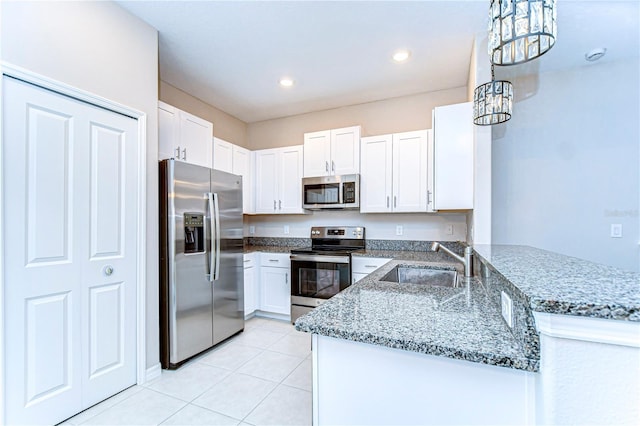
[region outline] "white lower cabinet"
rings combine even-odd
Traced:
[[[258,275],[256,274],[257,268],[257,264],[256,259],[257,253],[249,253],[244,255],[244,312],[245,318],[253,316],[258,307],[259,284]]]
[[[289,316],[291,307],[290,297],[291,289],[291,285],[290,262],[289,253],[260,253],[260,304],[259,309],[263,312]]]
[[[358,281],[388,262],[393,259],[384,258],[362,257],[352,256],[352,284]]]

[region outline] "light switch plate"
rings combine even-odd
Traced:
[[[284,234],[287,235],[288,235],[290,231],[289,226],[290,225],[284,225]]]
[[[254,235],[255,233],[255,226],[251,225],[249,227],[249,233],[250,235]]]

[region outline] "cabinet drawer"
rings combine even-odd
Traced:
[[[244,268],[248,268],[256,266],[256,254],[254,253],[250,253],[248,254],[244,254],[243,257],[243,266]]]
[[[260,265],[263,266],[275,267],[290,268],[290,253],[260,253]]]
[[[390,261],[392,259],[384,258],[379,258],[363,257],[353,256],[352,259],[352,273],[361,273],[368,274],[376,270],[376,269]]]

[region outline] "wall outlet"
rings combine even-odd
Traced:
[[[512,311],[513,309],[512,304],[512,300],[509,295],[508,295],[503,291],[501,291],[501,312],[504,319],[509,327],[511,328],[513,327],[512,318]]]
[[[610,232],[610,236],[613,238],[622,238],[622,224],[611,224]]]
[[[255,233],[255,227],[254,225],[250,225],[249,228],[249,233],[250,235],[254,235]]]
[[[289,234],[290,230],[288,225],[284,225],[284,234],[287,235]]]
[[[403,226],[401,225],[397,225],[396,228],[396,235],[398,236],[402,236],[403,234]]]
[[[453,224],[450,223],[449,222],[444,230],[445,234],[449,235],[453,235]]]

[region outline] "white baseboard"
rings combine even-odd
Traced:
[[[291,319],[290,315],[287,315],[274,313],[256,310],[253,316],[265,318],[276,319],[289,322],[291,321]]]
[[[147,368],[145,374],[145,383],[157,378],[161,376],[161,365],[162,364],[158,363],[151,367]]]

